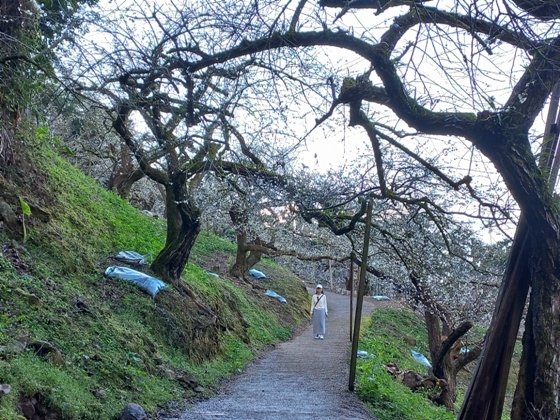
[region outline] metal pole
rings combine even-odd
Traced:
[[[350,299],[350,323],[349,321],[350,329],[350,341],[352,341],[353,335],[353,304],[354,282],[354,260],[355,256],[354,252],[352,252],[350,258],[351,262],[350,263],[350,277],[349,281]]]
[[[362,256],[357,294],[356,311],[354,322],[354,328],[352,342],[349,382],[349,390],[354,391],[357,358],[358,344],[360,332],[361,318],[365,288],[365,281],[369,247],[372,212],[372,201],[369,200],[367,208],[366,224]]]

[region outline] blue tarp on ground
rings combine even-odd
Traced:
[[[432,366],[429,360],[421,353],[411,349],[411,353],[415,360],[424,366],[428,368],[431,368]]]
[[[205,271],[207,275],[208,274],[210,276],[214,277],[218,277],[218,278],[220,277],[219,274],[212,272],[209,271]]]
[[[250,269],[249,272],[249,274],[253,277],[257,279],[262,279],[266,278],[266,275],[262,272],[258,270],[254,269]]]
[[[127,267],[115,266],[109,266],[105,272],[105,276],[125,281],[133,284],[140,288],[149,294],[150,296],[155,297],[159,291],[167,287],[167,284],[163,282],[163,281]]]
[[[358,358],[367,359],[373,358],[373,355],[364,350],[358,350],[357,352],[357,356]]]
[[[372,299],[379,301],[387,301],[392,300],[388,297],[383,295],[376,295],[372,296]]]
[[[122,251],[117,254],[115,258],[120,261],[135,265],[143,265],[147,264],[146,259],[145,257],[137,252],[133,251]]]
[[[268,289],[267,289],[265,293],[265,295],[276,299],[280,302],[283,303],[287,303],[287,300],[282,296],[272,290]]]

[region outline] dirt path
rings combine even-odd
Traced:
[[[217,396],[190,406],[178,419],[288,419],[292,420],[309,419],[369,419],[373,418],[354,394],[347,391],[348,375],[349,334],[348,330],[349,316],[349,297],[327,293],[329,310],[326,338],[322,341],[313,339],[311,326],[289,342],[282,343],[251,366],[242,374],[232,380]],[[368,313],[374,308],[370,302],[364,302],[364,314]]]

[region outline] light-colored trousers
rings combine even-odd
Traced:
[[[316,335],[325,335],[326,323],[326,315],[325,310],[321,308],[322,309],[314,309],[312,317],[313,329],[313,334]]]

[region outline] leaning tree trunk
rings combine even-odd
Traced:
[[[180,283],[180,277],[188,261],[190,253],[201,228],[200,211],[192,200],[187,191],[185,175],[180,174],[173,177],[171,182],[166,186],[166,202],[167,234],[165,247],[163,249],[153,262],[151,266],[152,270],[163,278],[176,284]]]
[[[530,261],[532,285],[529,308],[526,319],[523,341],[523,350],[518,382],[515,393],[511,416],[512,420],[535,419],[560,419],[560,294],[559,257],[560,241],[557,236],[548,240],[544,238],[533,238],[533,252]]]
[[[521,216],[502,283],[491,323],[486,336],[481,359],[465,397],[461,411],[458,416],[457,420],[495,420],[500,419],[502,410],[506,386],[516,339],[524,309],[530,282],[528,264],[531,253],[527,242],[528,228],[525,218]]]

